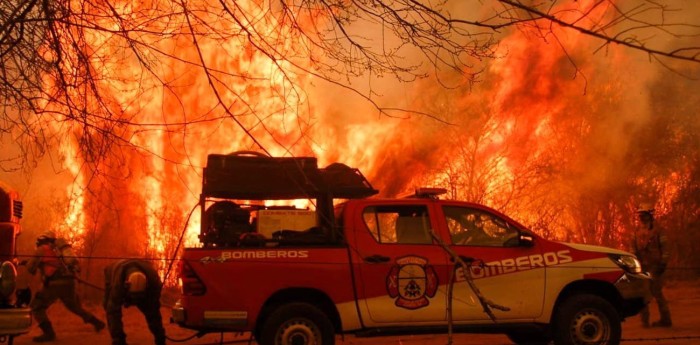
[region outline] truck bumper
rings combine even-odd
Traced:
[[[17,335],[29,332],[32,322],[31,312],[29,308],[4,308],[0,310],[0,336],[11,335]]]
[[[651,289],[650,291],[651,276],[647,273],[638,274],[626,273],[618,279],[615,285],[622,298],[621,313],[623,318],[638,314],[651,300]]]
[[[244,311],[217,311],[205,310],[201,318],[194,318],[190,315],[188,315],[187,311],[179,300],[173,307],[171,321],[183,327],[189,328],[204,329],[229,330],[233,331],[240,330],[245,330],[245,326],[247,325],[248,313]]]

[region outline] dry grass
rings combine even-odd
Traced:
[[[673,328],[659,328],[643,329],[638,317],[630,318],[623,323],[623,338],[631,340],[623,343],[639,345],[682,345],[700,343],[700,301],[700,279],[669,281],[664,292],[670,303],[674,324]],[[68,312],[61,304],[57,303],[48,310],[59,339],[52,345],[69,345],[82,344],[95,345],[110,344],[110,337],[106,329],[98,334],[93,331],[91,326],[82,323],[80,318]],[[421,335],[419,336],[399,336],[376,338],[357,338],[353,336],[338,337],[337,344],[370,345],[395,344],[400,345],[422,345],[447,344],[447,335]],[[146,326],[144,318],[136,308],[124,309],[124,322],[129,344],[134,345],[153,344],[152,337]],[[454,344],[467,345],[490,345],[511,344],[504,335],[459,334],[454,337]],[[169,323],[170,313],[169,309],[164,307],[162,313],[167,334],[170,338],[181,339],[191,336],[194,332]],[[221,334],[210,334],[204,337],[177,344],[217,344],[220,340]],[[32,345],[31,337],[38,335],[39,331],[36,325],[29,334],[18,337],[15,341],[15,345]],[[87,304],[85,307],[104,320],[106,315],[98,304]],[[224,343],[248,339],[248,335],[224,334]],[[656,306],[652,304],[652,321],[657,314]]]

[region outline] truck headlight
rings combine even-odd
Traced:
[[[609,256],[613,262],[629,273],[640,274],[642,273],[642,269],[640,261],[635,257],[631,255],[624,255],[610,254]]]

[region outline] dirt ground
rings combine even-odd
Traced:
[[[680,345],[700,343],[700,283],[700,279],[691,281],[673,281],[668,283],[665,292],[670,305],[674,324],[672,328],[642,328],[639,317],[628,318],[623,324],[623,344],[646,345]],[[50,344],[61,345],[87,344],[94,345],[110,344],[110,338],[106,329],[99,333],[95,333],[90,326],[82,323],[79,318],[69,313],[59,302],[48,310],[59,339]],[[447,335],[421,335],[419,336],[398,336],[374,338],[358,338],[353,336],[337,337],[337,345],[364,345],[377,344],[417,345],[448,344]],[[134,308],[124,309],[124,323],[129,345],[140,345],[153,344],[153,340],[147,328],[142,315]],[[194,345],[248,343],[249,334],[223,334],[223,343],[221,334],[210,334],[200,338],[195,338],[182,342],[168,342],[168,344],[190,344]],[[504,335],[457,334],[453,338],[453,344],[466,345],[501,345],[512,344]],[[163,308],[162,313],[168,337],[174,339],[183,339],[191,336],[195,333],[169,323],[170,309]],[[15,339],[14,344],[19,345],[35,344],[30,339],[41,333],[35,324],[32,331]],[[97,306],[85,306],[99,317],[104,319],[104,312]],[[655,303],[652,307],[652,320],[656,320],[658,314]]]

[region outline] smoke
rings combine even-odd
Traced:
[[[679,137],[685,138],[698,125],[691,109],[698,107],[689,93],[697,88],[697,82],[683,77],[697,74],[696,68],[685,68],[676,72],[665,68],[672,62],[650,60],[646,53],[598,40],[575,31],[555,27],[546,38],[525,30],[504,31],[499,47],[499,58],[485,62],[484,71],[478,83],[449,89],[429,78],[408,86],[383,80],[380,90],[400,89],[402,93],[386,92],[377,102],[390,107],[396,104],[437,116],[438,120],[405,112],[403,118],[390,118],[369,107],[358,113],[357,103],[349,104],[345,94],[325,93],[311,97],[318,106],[327,138],[338,138],[331,150],[339,152],[332,157],[351,161],[358,153],[364,158],[356,161],[383,195],[398,195],[421,183],[450,188],[456,197],[485,203],[510,213],[530,226],[541,224],[555,229],[553,235],[582,241],[623,246],[622,229],[631,225],[633,204],[647,198],[664,199],[656,181],[670,181],[674,173],[687,169],[678,160],[687,151],[696,156],[697,146],[692,138],[677,144]],[[691,9],[679,16],[666,16],[667,22],[692,23],[699,6],[681,2],[668,5]],[[645,42],[650,47],[661,50],[672,48],[665,43],[668,37],[651,28]],[[697,38],[688,37],[675,44],[697,47]],[[362,140],[355,140],[354,131],[362,132]],[[343,126],[339,123],[352,123],[358,126]],[[452,82],[459,77],[446,75]],[[649,13],[656,21],[658,13]]]
[[[128,63],[103,69],[126,85],[115,85],[114,102],[123,106],[124,119],[141,123],[167,123],[166,129],[145,126],[123,135],[141,149],[124,148],[99,171],[116,179],[93,181],[79,188],[90,192],[84,205],[91,206],[94,235],[104,234],[99,243],[121,243],[123,247],[107,249],[131,253],[142,251],[144,242],[151,241],[151,250],[157,250],[169,235],[180,230],[191,203],[197,200],[206,154],[257,148],[232,119],[238,120],[275,155],[316,155],[322,166],[338,161],[361,169],[383,196],[396,196],[419,186],[448,187],[452,197],[482,202],[508,212],[529,225],[554,226],[560,237],[580,236],[582,240],[598,241],[602,232],[595,224],[607,211],[609,218],[621,223],[622,214],[640,194],[661,198],[658,182],[690,169],[683,159],[697,157],[698,102],[694,93],[698,84],[663,67],[672,62],[649,60],[646,54],[611,44],[599,49],[605,42],[556,26],[546,35],[525,29],[503,29],[495,60],[471,61],[480,78],[475,84],[465,83],[464,74],[433,66],[419,51],[404,48],[399,55],[407,65],[419,66],[417,72],[428,76],[413,83],[399,81],[387,74],[368,74],[330,82],[303,75],[287,75],[304,88],[291,90],[267,57],[252,53],[248,42],[226,44],[224,55],[217,40],[200,41],[205,61],[216,70],[224,89],[223,100],[236,100],[225,106],[230,113],[224,114],[205,77],[185,61],[198,61],[198,55],[188,42],[157,41],[156,45],[177,56],[159,68],[168,90],[158,87],[160,80],[143,78]],[[362,22],[353,28],[353,35],[384,49],[397,48],[402,41]],[[451,1],[446,5],[467,18],[480,19],[491,8],[479,2]],[[685,10],[669,13],[669,21],[693,23],[700,11],[698,4],[680,0],[668,6]],[[668,36],[654,36],[650,30],[648,44],[661,50],[674,47],[663,43]],[[31,200],[40,200],[42,187],[30,187],[24,194]],[[697,46],[697,38],[686,37],[672,41],[680,46]],[[143,85],[150,91],[137,94],[128,91]],[[697,69],[684,67],[683,74],[696,75]],[[59,191],[71,181],[55,182]],[[52,175],[37,170],[36,176]],[[182,126],[188,120],[198,125]]]

